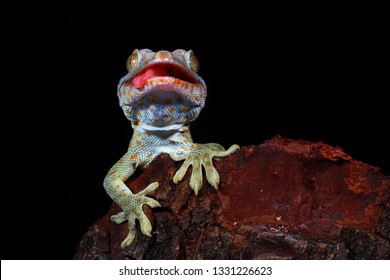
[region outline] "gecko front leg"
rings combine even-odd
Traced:
[[[184,154],[179,154],[171,153],[170,156],[173,160],[178,161],[185,160],[182,165],[176,173],[173,178],[174,183],[177,183],[182,180],[185,175],[187,171],[189,166],[192,165],[192,172],[190,180],[190,186],[194,191],[197,196],[199,190],[202,188],[203,182],[202,165],[205,171],[207,180],[216,190],[219,184],[220,178],[219,174],[213,165],[212,160],[214,157],[217,160],[230,155],[240,148],[235,144],[231,146],[227,151],[221,145],[214,143],[202,144],[198,144],[192,143],[190,151]]]
[[[129,232],[127,236],[121,244],[122,249],[128,246],[134,241],[136,230],[136,224],[135,219],[139,220],[142,233],[148,236],[151,236],[152,225],[144,213],[142,208],[144,204],[148,205],[151,207],[158,207],[161,205],[155,200],[146,196],[148,194],[153,191],[158,187],[158,183],[156,182],[150,184],[142,191],[136,194],[133,193],[124,183],[135,171],[138,165],[134,158],[136,157],[133,151],[128,151],[110,170],[104,180],[104,186],[106,191],[113,200],[120,206],[123,211],[111,217],[111,220],[119,224],[125,221],[128,221],[128,228]]]

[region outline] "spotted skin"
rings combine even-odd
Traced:
[[[193,52],[179,49],[172,52],[164,51],[154,52],[148,49],[142,49],[133,51],[127,62],[128,73],[119,81],[117,93],[120,105],[126,117],[130,120],[134,131],[127,151],[122,157],[109,171],[104,180],[104,187],[109,196],[121,207],[122,211],[112,216],[111,220],[119,224],[127,221],[129,233],[120,246],[124,249],[133,242],[136,234],[136,219],[139,220],[141,232],[147,236],[151,236],[152,226],[142,209],[145,204],[153,208],[161,206],[157,201],[147,196],[158,187],[158,182],[151,183],[141,192],[134,194],[124,183],[138,168],[144,170],[159,154],[166,153],[175,161],[185,161],[173,177],[174,184],[180,182],[186,174],[188,167],[192,165],[192,172],[189,185],[197,195],[203,184],[203,175],[202,170],[204,169],[207,181],[217,190],[220,179],[219,175],[213,165],[213,158],[218,159],[228,156],[239,149],[239,145],[232,145],[227,151],[220,145],[215,143],[203,144],[197,144],[193,142],[189,128],[190,122],[196,119],[205,103],[206,93],[206,86],[204,81],[197,73],[199,66],[198,62]]]

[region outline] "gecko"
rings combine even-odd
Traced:
[[[123,249],[132,244],[137,232],[136,220],[138,220],[141,232],[151,238],[152,225],[143,211],[143,206],[147,205],[152,208],[160,206],[159,202],[148,196],[152,192],[158,188],[158,182],[151,183],[138,193],[133,193],[125,183],[134,173],[138,169],[144,171],[159,154],[166,153],[175,161],[184,161],[173,177],[175,185],[184,178],[188,168],[192,165],[192,171],[189,183],[190,187],[197,196],[203,184],[203,169],[210,185],[217,189],[221,178],[213,165],[213,159],[219,160],[234,153],[240,147],[235,144],[226,150],[220,145],[216,143],[200,144],[194,143],[189,129],[190,123],[196,119],[204,106],[207,93],[207,88],[203,79],[198,75],[199,61],[192,50],[178,49],[172,52],[164,50],[155,52],[149,49],[135,49],[127,59],[126,66],[128,73],[120,79],[117,88],[117,95],[119,99],[119,104],[127,118],[131,122],[133,133],[126,153],[110,169],[104,179],[103,185],[107,193],[115,203],[119,205],[122,211],[115,215],[111,215],[111,220],[118,224],[127,222],[128,228],[128,234],[121,244]]]

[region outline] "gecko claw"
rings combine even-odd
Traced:
[[[124,212],[120,212],[120,213],[111,216],[111,221],[113,221],[118,224],[120,224],[124,222],[124,221],[128,219],[127,218]]]
[[[130,230],[127,236],[123,241],[121,244],[121,248],[124,249],[132,244],[132,243],[135,238],[136,233],[136,229],[135,228],[131,230]]]

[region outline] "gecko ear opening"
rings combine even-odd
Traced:
[[[126,65],[127,70],[130,72],[134,70],[138,65],[139,61],[139,53],[138,49],[135,49],[132,53],[127,60]]]

